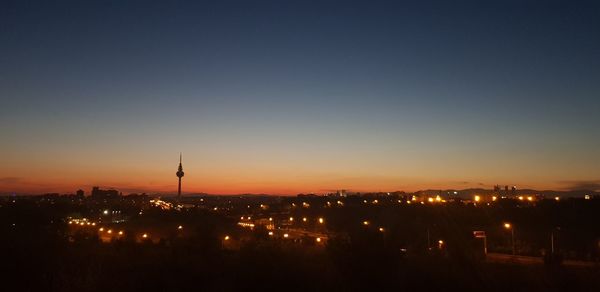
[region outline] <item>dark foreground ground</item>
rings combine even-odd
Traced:
[[[37,241],[27,246],[16,246],[4,243],[2,254],[2,291],[229,291],[233,290],[250,291],[276,290],[329,291],[359,291],[415,289],[419,290],[466,291],[480,290],[491,291],[600,291],[600,270],[596,267],[574,267],[491,263],[458,255],[444,255],[436,253],[417,255],[404,255],[388,249],[367,249],[332,241],[325,247],[310,247],[272,242],[256,242],[245,245],[239,250],[223,250],[209,242],[190,241],[165,245],[131,243],[123,242],[107,244],[89,241],[64,244],[48,241]]]
[[[412,206],[381,202],[375,206],[365,206],[361,197],[353,206],[349,198],[342,207],[328,208],[326,202],[310,202],[312,207],[288,211],[285,216],[316,218],[324,216],[326,224],[315,223],[314,231],[327,232],[327,240],[319,242],[309,239],[267,236],[267,230],[258,228],[250,230],[236,226],[240,214],[224,214],[204,209],[181,212],[145,209],[142,216],[133,216],[140,211],[134,205],[128,223],[119,223],[125,234],[106,243],[101,237],[100,226],[75,226],[64,219],[79,213],[92,218],[102,218],[101,208],[77,204],[42,203],[32,200],[4,204],[0,209],[0,291],[327,291],[600,291],[600,269],[598,265],[598,219],[600,207],[595,200],[563,203],[549,202],[528,207],[504,206],[477,207],[461,204],[443,206],[425,205]],[[548,251],[549,235],[554,230],[556,249],[566,257],[563,265],[545,265],[538,250]],[[510,257],[510,234],[500,225],[506,217],[517,226],[516,252],[521,256],[516,260]],[[142,240],[133,234],[143,226],[155,239],[161,225],[171,231],[158,240]],[[484,259],[482,241],[472,236],[472,230],[486,230],[491,255]],[[252,217],[269,217],[277,213],[261,214],[259,209]],[[566,264],[568,261],[588,263],[583,265]],[[559,222],[561,230],[550,228]],[[183,231],[175,228],[180,224],[184,226]],[[224,234],[232,236],[224,242]],[[280,205],[290,205],[286,200]]]

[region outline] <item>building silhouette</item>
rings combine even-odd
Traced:
[[[107,190],[103,190],[96,186],[92,188],[91,197],[94,199],[106,199],[117,198],[121,195],[120,194],[117,190],[111,189]]]

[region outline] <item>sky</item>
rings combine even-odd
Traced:
[[[129,192],[176,193],[178,154],[183,152],[184,193],[236,194],[241,193],[294,194],[337,190],[382,191],[480,187],[491,188],[496,184],[542,189],[600,189],[600,1],[372,1],[5,1],[0,6],[0,193],[72,192],[97,185]]]

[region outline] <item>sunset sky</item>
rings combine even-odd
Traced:
[[[379,191],[483,187],[508,184],[524,188],[551,189],[600,188],[600,1],[415,1],[420,5],[391,1],[304,1],[163,1],[1,1],[0,16],[0,194],[89,191],[93,184],[129,192],[176,193],[178,154],[183,153],[185,193],[206,192],[216,194],[253,193],[290,194],[336,190]]]

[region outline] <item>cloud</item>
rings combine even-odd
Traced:
[[[19,177],[1,177],[0,180],[0,184],[15,184],[21,181],[21,178]]]
[[[560,183],[564,185],[565,185],[565,189],[574,190],[585,190],[596,191],[600,190],[600,180],[582,180],[580,181],[561,181]]]

